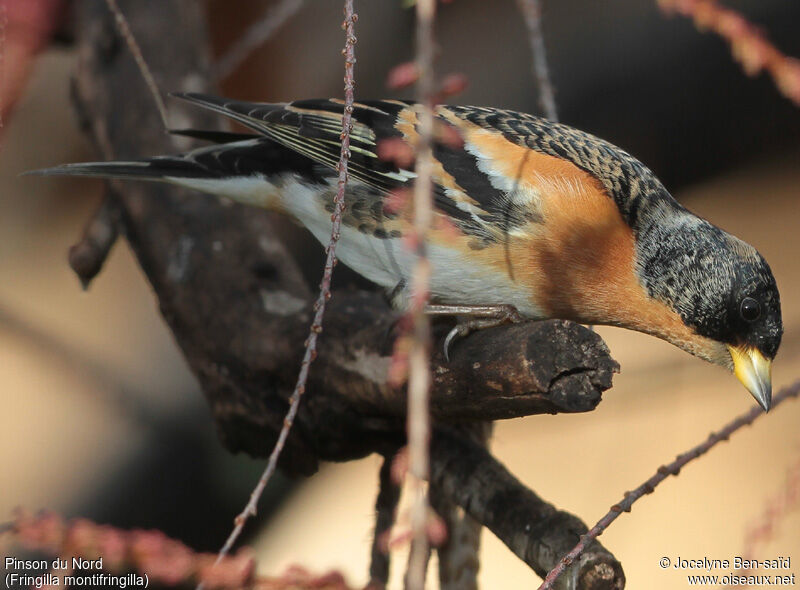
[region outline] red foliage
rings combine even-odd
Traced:
[[[721,6],[714,0],[657,0],[662,9],[669,13],[677,13],[692,18],[698,29],[713,31],[728,41],[734,58],[739,61],[747,75],[753,76],[764,70],[769,72],[780,92],[800,107],[800,60],[784,55],[752,24],[744,16],[733,10]]]
[[[253,587],[258,590],[351,590],[343,577],[339,572],[331,572],[318,576],[299,566],[291,566],[282,576],[266,578],[257,580]]]
[[[441,83],[436,102],[443,102],[442,99],[459,94],[465,90],[469,86],[469,81],[466,75],[459,73],[453,73],[447,75]]]
[[[0,48],[0,64],[5,71],[0,70],[1,74],[5,80],[5,88],[0,87],[0,126],[21,94],[31,68],[35,55],[45,47],[54,31],[62,20],[64,12],[64,0],[7,0],[0,8],[0,39],[5,38],[5,43]]]
[[[25,548],[59,556],[95,559],[102,556],[104,569],[113,573],[131,571],[147,574],[151,581],[168,585],[203,582],[208,588],[237,588],[253,581],[254,561],[249,551],[243,550],[234,556],[226,558],[215,567],[216,555],[208,553],[197,553],[178,541],[170,538],[158,531],[131,530],[127,531],[81,519],[66,521],[54,513],[46,512],[35,515],[23,510],[18,510],[11,531]]]
[[[396,66],[389,71],[386,84],[389,89],[400,89],[408,87],[416,83],[419,76],[418,68],[414,62],[406,62]]]
[[[377,155],[382,160],[394,163],[397,167],[407,169],[411,167],[415,160],[415,152],[411,145],[403,139],[398,137],[382,139],[377,146]]]
[[[278,577],[254,578],[255,563],[249,550],[240,550],[236,555],[224,558],[216,564],[217,556],[209,553],[199,553],[158,531],[133,530],[127,531],[81,519],[67,521],[52,512],[43,512],[36,515],[19,509],[8,531],[26,549],[42,552],[69,559],[75,557],[89,559],[103,558],[103,570],[112,573],[136,572],[149,577],[149,582],[172,586],[203,583],[207,589],[240,588],[253,588],[261,590],[351,590],[339,572],[331,572],[318,576],[301,567],[294,566]]]

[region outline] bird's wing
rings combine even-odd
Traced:
[[[545,161],[536,172],[556,184],[565,179],[569,181],[580,177],[579,170],[587,174],[600,185],[607,196],[612,198],[628,224],[635,227],[637,210],[650,196],[667,192],[660,181],[645,165],[625,151],[605,140],[576,128],[531,115],[508,110],[484,107],[453,106],[446,109],[467,124],[481,130],[490,130],[495,137],[500,137],[507,143],[506,152],[514,152],[513,146],[559,162],[556,167]],[[516,159],[509,154],[504,161],[512,163]],[[563,165],[571,165],[571,170]]]
[[[342,126],[344,103],[336,100],[306,100],[287,103],[255,103],[228,99],[193,93],[175,94],[175,96],[223,114],[260,133],[288,148],[332,169],[336,169],[340,158]],[[376,146],[380,140],[399,135],[392,127],[393,119],[391,113],[357,102],[353,115],[353,126],[350,136],[350,147],[351,155],[348,165],[350,176],[373,187],[382,193],[387,193],[403,185],[415,176],[412,171],[398,169],[393,163],[379,159]]]
[[[499,178],[493,169],[485,165],[462,131],[471,124],[465,114],[478,110],[471,107],[451,107],[439,106],[436,112],[440,132],[434,142],[434,207],[468,235],[478,238],[476,245],[505,240],[507,232],[537,219],[537,212],[528,195],[520,196],[514,178]],[[274,104],[244,102],[199,94],[188,93],[175,96],[223,114],[291,149],[332,169],[337,169],[340,153],[344,102],[336,99],[316,99]],[[416,176],[412,164],[401,168],[397,163],[379,158],[379,145],[384,140],[401,139],[413,149],[418,143],[417,119],[419,106],[413,103],[395,100],[355,102],[352,117],[349,170],[351,177],[376,189],[378,195],[385,195],[396,189],[409,186]],[[441,132],[444,128],[451,130],[456,133]],[[491,131],[501,135],[498,130],[487,127]]]

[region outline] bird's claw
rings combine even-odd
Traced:
[[[456,324],[448,333],[444,340],[443,347],[443,352],[445,360],[449,363],[450,361],[450,356],[449,352],[452,343],[456,337],[464,337],[472,331],[468,324]]]
[[[443,342],[443,354],[446,361],[450,363],[450,348],[457,337],[465,337],[473,331],[497,326],[508,323],[520,323],[523,319],[516,308],[510,305],[490,306],[449,306],[435,305],[429,307],[429,312],[433,315],[448,315],[467,316],[466,321],[459,321],[448,333]]]

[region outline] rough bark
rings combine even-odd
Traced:
[[[539,575],[543,577],[554,567],[561,557],[574,547],[588,528],[578,517],[557,509],[520,483],[507,469],[494,459],[482,445],[447,428],[439,428],[435,433],[431,449],[431,484],[454,503],[463,508],[467,514],[488,528]],[[562,590],[620,590],[624,588],[625,578],[621,566],[611,553],[595,541],[588,549],[557,581],[555,587]]]
[[[439,561],[439,576],[440,590],[476,590],[478,586],[477,580],[480,563],[479,558],[481,523],[456,504],[452,496],[436,485],[430,485],[431,506],[445,522],[447,533],[447,539],[437,550]],[[493,422],[467,422],[454,425],[454,429],[462,439],[473,441],[478,447],[487,448],[493,428]]]
[[[388,548],[388,536],[395,520],[397,507],[399,502],[401,489],[392,479],[392,457],[385,457],[379,475],[379,490],[375,506],[375,530],[374,528],[369,572],[370,580],[367,586],[367,590],[381,590],[385,588],[389,580],[390,568],[390,558]]]

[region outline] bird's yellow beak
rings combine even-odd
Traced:
[[[770,410],[772,393],[771,374],[771,368],[772,362],[756,349],[742,346],[727,346],[732,358],[734,366],[734,374],[762,407],[766,411]]]

